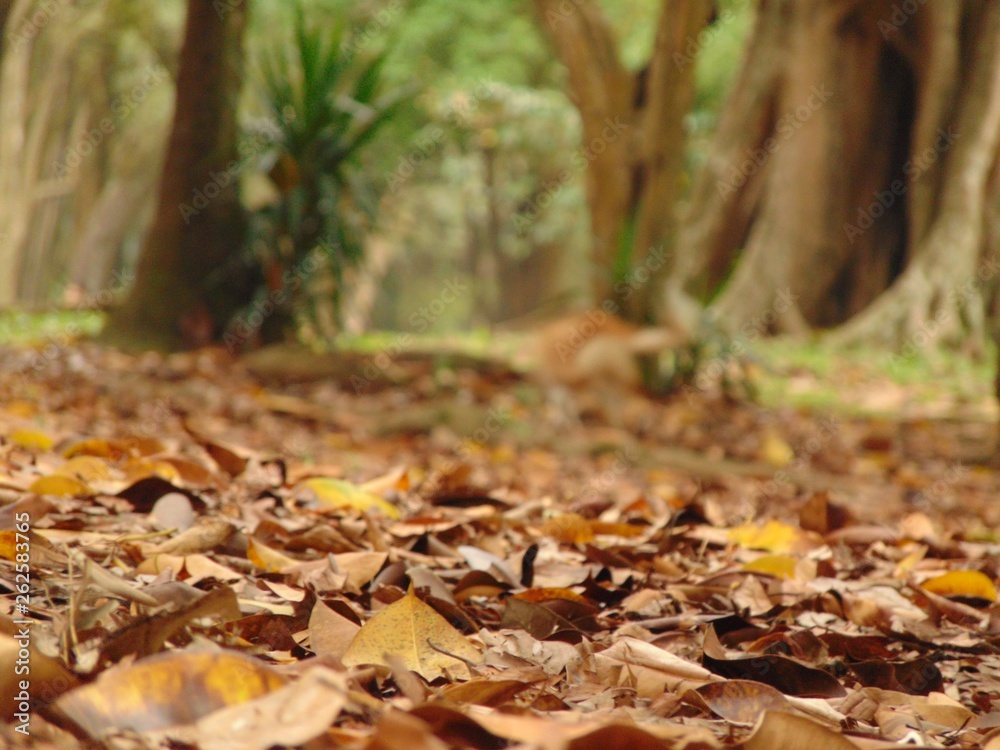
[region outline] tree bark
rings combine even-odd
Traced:
[[[950,0],[934,7],[936,12],[945,14],[945,22],[937,26],[934,38],[952,73],[960,75],[961,85],[935,74],[932,90],[927,93],[942,124],[937,133],[947,129],[953,139],[935,175],[940,185],[934,193],[919,192],[914,195],[913,234],[916,240],[912,261],[891,288],[878,300],[834,335],[840,344],[870,341],[893,344],[919,343],[923,337],[956,344],[968,336],[968,323],[982,320],[982,287],[977,265],[988,249],[988,188],[1000,141],[1000,5],[989,3],[963,9],[960,0]],[[923,126],[923,145],[939,136],[927,133],[932,125]],[[996,274],[996,270],[988,267],[983,276]],[[975,335],[983,334],[982,328],[970,332]]]
[[[640,322],[655,317],[655,282],[669,266],[674,228],[673,207],[677,197],[684,138],[683,119],[689,109],[693,93],[694,64],[687,51],[709,19],[712,3],[708,0],[664,0],[651,59],[641,71],[631,72],[622,64],[611,26],[594,0],[576,0],[571,6],[561,0],[535,0],[538,15],[568,72],[571,97],[581,115],[584,143],[574,162],[586,168],[586,186],[592,236],[592,293],[597,306],[608,304],[623,316]]]
[[[753,336],[846,325],[832,336],[838,343],[876,342],[900,347],[924,338],[931,322],[932,338],[960,338],[981,327],[981,290],[973,283],[984,245],[985,201],[1000,130],[1000,5],[979,0],[954,0],[906,5],[890,0],[829,0],[761,0],[741,73],[722,116],[708,162],[697,178],[679,234],[680,255],[672,283],[686,295],[715,300],[713,310],[724,327]]]
[[[222,326],[231,310],[217,309],[207,292],[206,280],[237,252],[242,242],[244,219],[237,191],[236,146],[237,133],[236,108],[243,68],[242,38],[247,18],[246,1],[230,2],[219,12],[210,0],[189,0],[184,40],[178,71],[176,107],[161,180],[158,210],[142,251],[133,288],[124,304],[112,312],[103,337],[111,343],[126,348],[174,349],[202,344],[221,334]]]

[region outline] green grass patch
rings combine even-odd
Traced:
[[[101,330],[106,316],[101,312],[93,310],[63,310],[40,312],[30,312],[15,310],[0,311],[0,345],[36,345],[53,340],[63,341],[80,337],[90,337],[95,335]]]

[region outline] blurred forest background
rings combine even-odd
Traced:
[[[0,307],[22,312],[57,306],[116,311],[107,332],[111,339],[174,348],[221,341],[238,351],[294,334],[314,344],[379,328],[424,334],[487,327],[551,311],[602,304],[638,324],[669,320],[694,330],[706,305],[724,330],[754,336],[833,329],[839,343],[876,342],[900,350],[932,342],[981,346],[992,305],[1000,193],[996,154],[1000,115],[997,8],[975,0],[936,3],[556,0],[469,3],[452,0],[168,1],[149,6],[123,1],[5,0],[0,99]],[[16,311],[5,316],[11,331],[19,325]]]

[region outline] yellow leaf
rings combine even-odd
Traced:
[[[67,460],[55,473],[59,475],[79,479],[86,482],[96,482],[105,481],[111,478],[111,467],[101,458],[88,455],[80,455]]]
[[[91,489],[81,481],[72,477],[62,476],[57,474],[38,478],[29,486],[28,491],[37,494],[64,497],[73,497],[91,494]]]
[[[776,433],[768,432],[764,436],[760,451],[760,455],[761,459],[775,467],[782,467],[787,465],[793,461],[795,457],[794,453],[790,446],[779,436]]]
[[[149,731],[177,724],[189,724],[218,709],[247,702],[282,687],[286,680],[257,659],[232,652],[179,652],[153,656],[126,667],[113,668],[103,673],[97,681],[68,693],[57,701],[57,708],[94,737],[111,730]]]
[[[796,576],[796,570],[797,562],[796,558],[786,555],[771,554],[762,556],[743,565],[744,571],[769,575],[789,580],[793,580]]]
[[[542,534],[562,543],[569,544],[585,544],[594,540],[594,531],[591,522],[579,514],[573,513],[565,513],[554,517],[546,521],[540,528]]]
[[[447,673],[452,678],[469,679],[471,675],[466,662],[480,663],[481,654],[467,639],[432,608],[417,598],[412,589],[408,594],[378,613],[357,632],[342,659],[345,666],[368,664],[388,666],[387,656],[396,655],[409,670],[416,672],[429,681]]]
[[[746,525],[732,529],[729,533],[731,541],[739,546],[750,549],[757,549],[779,553],[785,553],[793,550],[802,538],[801,530],[797,528],[771,519],[762,527]]]
[[[247,558],[256,566],[270,572],[280,572],[288,567],[299,564],[300,561],[290,557],[276,550],[270,548],[251,538],[248,543]]]
[[[946,573],[929,580],[923,583],[923,588],[932,593],[947,597],[965,597],[982,599],[992,602],[997,600],[997,590],[990,578],[980,571],[968,570],[960,570]]]
[[[337,479],[321,477],[315,477],[303,481],[296,487],[296,494],[304,489],[312,493],[320,506],[331,508],[352,508],[365,512],[372,509],[377,510],[390,518],[397,519],[400,515],[397,508],[377,495],[365,491],[346,481]]]
[[[16,400],[7,403],[4,410],[11,415],[17,417],[27,419],[34,417],[39,411],[38,406],[31,402],[20,400]]]
[[[39,431],[27,429],[22,429],[14,432],[8,438],[11,443],[27,450],[34,451],[48,451],[54,446],[54,440],[48,435]]]
[[[165,460],[152,460],[145,458],[132,458],[125,462],[122,468],[126,480],[133,482],[149,477],[158,477],[174,484],[183,479],[179,470],[171,463]]]
[[[89,438],[75,442],[66,448],[63,452],[63,457],[68,459],[80,455],[89,455],[104,458],[117,458],[120,451],[112,445],[109,441],[98,438]]]

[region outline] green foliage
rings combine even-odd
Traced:
[[[410,94],[399,86],[384,93],[381,83],[385,52],[367,53],[359,39],[360,24],[341,15],[308,18],[302,4],[295,5],[291,43],[263,55],[260,64],[260,100],[276,118],[272,125],[277,130],[269,175],[277,188],[278,198],[254,213],[251,224],[251,246],[262,267],[268,283],[253,302],[259,310],[263,294],[281,311],[271,319],[287,325],[292,312],[303,312],[317,326],[324,303],[334,326],[338,325],[345,271],[357,265],[363,257],[364,237],[375,215],[379,188],[355,167],[360,154]],[[277,338],[288,331],[274,331],[274,321],[266,338]]]
[[[531,10],[531,3],[523,0],[494,0],[490,2],[469,2],[465,0],[422,0],[413,5],[399,34],[386,67],[387,80],[396,85],[415,80],[425,81],[440,89],[473,88],[484,81],[499,82],[515,86],[554,87],[560,74]]]

